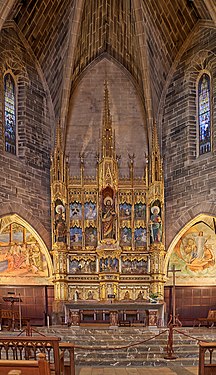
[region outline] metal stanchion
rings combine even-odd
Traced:
[[[175,360],[173,359],[179,358],[175,355],[173,347],[173,331],[174,325],[171,323],[169,326],[169,332],[167,346],[167,353],[164,357],[164,359]]]

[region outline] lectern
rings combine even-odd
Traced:
[[[14,307],[14,303],[19,302],[19,305],[22,301],[20,297],[9,296],[5,296],[7,297],[3,297],[3,301],[6,302],[12,303],[11,304],[11,326],[9,327],[13,332],[15,328],[15,318]],[[19,307],[19,319],[21,322],[20,308],[20,304]],[[21,327],[20,328],[21,330]]]

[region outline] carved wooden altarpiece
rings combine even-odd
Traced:
[[[55,297],[56,301],[107,301],[111,298],[117,301],[148,301],[151,293],[158,294],[160,301],[163,301],[164,272],[163,268],[164,256],[164,190],[161,159],[155,123],[152,129],[152,142],[150,154],[146,156],[144,162],[145,166],[142,178],[134,178],[134,171],[135,155],[129,155],[129,178],[119,178],[119,158],[116,154],[115,139],[112,123],[107,82],[105,82],[104,95],[104,106],[101,136],[101,150],[97,157],[96,170],[96,180],[85,177],[85,156],[80,154],[80,178],[69,176],[67,158],[63,150],[60,127],[58,127],[56,145],[52,161],[51,174],[53,251]]]

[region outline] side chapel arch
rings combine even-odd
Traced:
[[[45,285],[52,284],[53,267],[51,258],[47,248],[43,240],[36,230],[23,218],[16,214],[5,216],[0,219],[0,284],[5,284],[9,280],[10,284],[24,284]],[[16,233],[16,228],[18,229]]]
[[[208,285],[215,284],[216,266],[216,250],[215,252],[216,237],[215,216],[207,214],[199,214],[185,224],[176,235],[169,246],[165,259],[164,270],[166,275],[170,264],[168,263],[174,264],[179,268],[178,262],[175,263],[175,259],[183,257],[182,258],[187,266],[181,270],[181,272],[177,276],[182,276],[179,280],[179,285],[180,285],[190,279],[190,285],[194,284],[195,285],[202,283]],[[186,275],[185,268],[189,269],[188,275]],[[169,283],[169,279],[167,279],[167,286]],[[176,258],[172,256],[173,254],[177,257]]]

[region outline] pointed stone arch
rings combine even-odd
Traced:
[[[200,213],[198,209],[198,204],[197,206],[193,208],[193,210],[194,214],[192,218],[192,213],[190,209],[181,219],[182,224],[184,221],[184,225],[179,226],[179,230],[177,231],[175,236],[172,240],[167,250],[166,257],[165,256],[164,271],[166,275],[168,273],[167,272],[169,260],[174,249],[178,242],[185,233],[193,226],[198,223],[203,222],[208,225],[211,229],[215,231],[215,227],[214,221],[215,215],[209,213],[212,206],[211,204],[207,205],[206,204],[206,213]],[[180,220],[179,221],[178,219],[177,224],[178,226],[178,221],[180,225]],[[207,208],[210,208],[208,212]],[[212,211],[212,212],[216,212],[216,211]]]
[[[148,133],[146,121],[146,114],[140,91],[135,84],[130,73],[117,61],[107,54],[103,54],[92,62],[80,77],[78,82],[71,94],[68,113],[66,137],[66,152],[69,156],[69,165],[75,176],[79,176],[79,159],[78,155],[85,154],[85,162],[91,164],[90,169],[90,176],[94,176],[96,162],[96,154],[99,150],[95,145],[99,145],[99,133],[102,122],[102,118],[103,108],[102,109],[104,80],[107,80],[110,93],[111,114],[114,126],[116,138],[116,151],[122,155],[120,168],[125,170],[122,172],[125,177],[128,172],[128,154],[132,154],[136,148],[135,168],[139,168],[141,174],[144,170],[143,162],[145,153],[148,155]],[[88,147],[94,139],[94,146],[90,154]],[[85,126],[85,131],[79,135],[82,125]],[[123,136],[120,141],[120,132],[124,127]],[[88,111],[88,116],[84,119],[84,113]],[[76,141],[71,148],[71,143],[76,139]],[[119,147],[120,143],[126,147]],[[138,146],[134,147],[137,140]],[[82,145],[79,144],[82,137]],[[94,169],[91,172],[91,165]],[[134,108],[136,108],[136,112],[134,114]]]
[[[22,257],[20,264],[21,265],[17,265],[17,276],[16,273],[16,269],[9,270],[9,259],[8,261],[8,269],[10,272],[2,275],[0,272],[0,279],[3,284],[8,277],[9,277],[11,283],[12,278],[17,284],[21,283],[28,284],[42,284],[46,285],[52,283],[53,267],[52,260],[48,249],[46,245],[41,237],[35,228],[27,221],[16,213],[15,214],[11,214],[1,217],[0,222],[0,236],[4,239],[4,233],[7,233],[8,226],[10,229],[14,226],[17,226],[23,230],[25,234],[25,239],[19,240],[10,235],[10,239],[8,244],[6,240],[5,244],[1,241],[0,249],[5,253],[3,254],[9,253],[13,255],[13,263],[15,263],[15,259],[11,249],[13,245],[16,245],[16,249],[20,246],[20,258]],[[31,275],[30,266],[34,267],[34,262],[29,262],[30,257],[29,255],[28,261],[28,265],[23,266],[24,263],[26,263],[26,254],[30,252],[31,250],[31,257],[35,258],[35,250],[43,259],[43,265],[45,264],[45,272],[39,272],[39,268],[36,273]],[[24,278],[21,274],[21,278],[19,278],[19,271],[22,267],[24,270]],[[0,256],[1,264],[5,262],[1,257],[2,253]],[[23,253],[22,246],[24,245],[25,254]],[[30,242],[34,244],[31,248]],[[28,241],[27,238],[26,233],[28,233]],[[37,280],[37,276],[39,276],[39,280]],[[44,269],[42,266],[41,270]],[[11,271],[15,271],[13,272],[10,274]],[[8,259],[6,256],[5,259]]]
[[[1,218],[12,215],[16,215],[21,219],[28,223],[28,225],[32,227],[35,232],[40,236],[46,247],[49,251],[51,248],[51,234],[36,217],[29,211],[27,209],[20,205],[16,203],[12,203],[7,202],[9,203],[4,203],[0,204],[0,218]]]

